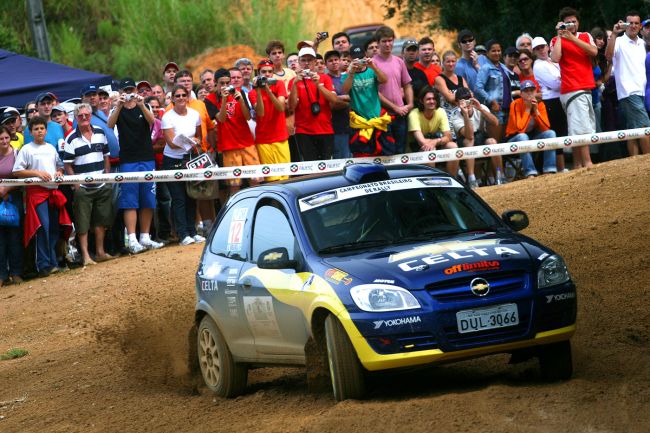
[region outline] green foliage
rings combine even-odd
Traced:
[[[595,2],[583,0],[577,0],[569,2],[555,0],[533,3],[521,0],[485,0],[480,3],[468,0],[384,0],[389,13],[400,10],[408,21],[422,22],[421,18],[430,16],[433,11],[439,10],[439,22],[433,22],[431,26],[450,30],[471,29],[481,42],[494,38],[502,42],[504,47],[514,45],[515,39],[524,31],[534,36],[541,35],[548,39],[555,34],[555,26],[558,21],[558,13],[561,8],[570,6],[580,11],[580,31],[587,31],[596,26],[611,28],[628,10],[635,9],[641,13],[642,20],[650,16],[650,7],[646,1],[641,4],[637,1],[621,0],[614,2]]]
[[[18,348],[13,348],[4,353],[5,354],[0,354],[0,360],[7,360],[14,359],[26,356],[29,352],[27,350]]]
[[[307,35],[306,24],[308,20],[297,0],[58,0],[43,2],[47,23],[53,61],[71,66],[110,74],[117,78],[130,76],[137,80],[161,81],[160,66],[171,60],[181,63],[209,48],[241,44],[253,46],[261,55],[268,40],[280,39],[290,46]],[[0,46],[18,52],[32,55],[31,40],[25,9],[20,7],[0,16]],[[0,0],[20,3],[15,0]]]

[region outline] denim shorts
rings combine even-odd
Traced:
[[[644,97],[639,95],[631,95],[618,101],[622,115],[625,120],[626,127],[629,129],[650,127],[650,119],[645,108]]]

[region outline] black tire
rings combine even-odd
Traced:
[[[218,396],[230,398],[242,394],[246,387],[248,370],[246,366],[235,363],[225,340],[214,321],[207,314],[201,321],[198,329],[197,342],[197,351],[199,364],[202,376],[206,386]]]
[[[570,379],[573,373],[572,354],[570,340],[559,342],[541,346],[538,349],[541,376],[543,380],[551,382],[557,381],[561,381]]]
[[[325,319],[325,330],[328,361],[334,397],[338,401],[349,399],[359,399],[363,397],[365,393],[365,385],[364,370],[360,362],[345,330],[339,321],[334,316],[330,315]]]

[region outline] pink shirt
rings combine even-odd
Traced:
[[[372,58],[377,67],[384,72],[388,79],[386,83],[379,85],[379,90],[381,94],[394,104],[400,107],[404,106],[402,86],[411,83],[411,79],[405,64],[401,58],[392,55],[386,60],[378,54]]]

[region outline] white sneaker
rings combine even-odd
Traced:
[[[201,243],[205,242],[206,238],[200,235],[197,234],[193,236],[193,240],[197,243]]]
[[[134,242],[129,242],[128,249],[131,254],[137,254],[142,252],[146,250],[147,249],[138,242],[136,241]]]
[[[157,242],[151,239],[147,239],[145,240],[141,240],[140,243],[142,246],[148,249],[157,249],[161,248],[165,245],[162,243]]]
[[[184,237],[179,243],[180,245],[185,246],[195,243],[195,239],[189,236]]]

